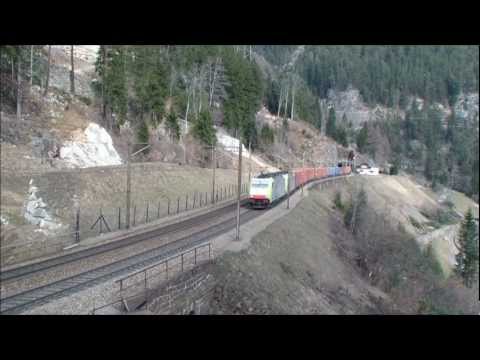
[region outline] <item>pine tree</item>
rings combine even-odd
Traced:
[[[262,127],[260,134],[261,143],[266,146],[271,145],[274,141],[274,133],[272,129],[266,124]]]
[[[469,209],[466,214],[461,226],[458,241],[456,245],[459,252],[456,256],[456,273],[463,278],[464,284],[468,287],[472,287],[474,281],[478,271],[478,235],[475,223],[471,209]]]
[[[335,140],[343,146],[346,147],[348,147],[348,141],[346,129],[345,130],[344,126],[341,126],[337,128],[336,132],[336,136]]]
[[[177,119],[177,115],[173,112],[172,112],[167,116],[166,123],[166,128],[168,129],[170,137],[173,140],[178,141],[180,137],[180,129],[179,124]]]
[[[335,110],[332,106],[329,111],[329,114],[326,126],[326,135],[331,137],[335,139],[336,135],[336,119]]]
[[[356,142],[359,152],[364,153],[365,153],[367,149],[368,139],[368,131],[366,123],[365,122],[362,128],[357,135],[356,140]]]
[[[142,145],[139,147],[142,147],[149,142],[149,137],[150,137],[149,133],[149,129],[147,124],[145,120],[141,122],[137,132],[137,136],[138,142]]]
[[[199,115],[198,119],[194,122],[193,129],[193,135],[205,144],[210,146],[215,145],[216,141],[216,137],[215,130],[213,126],[213,122],[211,114],[208,110],[203,110]]]
[[[455,124],[456,120],[454,111],[452,108],[452,112],[451,114],[447,120],[447,128],[446,132],[445,139],[447,142],[452,143],[455,129]]]

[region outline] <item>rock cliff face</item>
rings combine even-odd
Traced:
[[[471,93],[469,94],[461,94],[458,98],[454,107],[455,112],[456,116],[460,119],[466,119],[471,121],[478,117],[479,113],[479,93]]]
[[[359,129],[366,121],[381,120],[386,119],[388,115],[393,114],[396,110],[378,105],[372,108],[368,106],[364,103],[359,90],[351,88],[346,91],[337,92],[333,90],[329,90],[326,102],[327,107],[334,107],[336,113],[337,123],[346,126],[351,122],[352,127],[355,129]],[[348,123],[344,124],[343,123],[344,114]],[[403,111],[399,113],[403,115]]]
[[[342,124],[343,116],[346,116],[347,122],[351,122],[353,128],[356,129],[360,128],[364,122],[376,120],[385,120],[390,116],[395,114],[399,115],[403,118],[405,115],[405,111],[378,105],[374,107],[370,107],[365,104],[358,90],[353,88],[343,91],[339,91],[329,90],[327,98],[323,100],[327,107],[334,107],[336,113],[337,123]],[[454,107],[455,113],[458,120],[474,121],[479,116],[479,93],[474,93],[462,94],[459,95]],[[443,115],[444,121],[451,113],[451,108],[442,104],[437,103],[436,105]],[[423,109],[424,100],[419,98],[410,97],[407,108],[410,108],[413,101],[415,100],[419,109]]]

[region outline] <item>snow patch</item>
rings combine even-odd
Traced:
[[[7,217],[3,215],[0,215],[0,223],[3,225],[8,225],[9,223],[9,221]]]
[[[234,154],[238,156],[239,146],[239,139],[232,137],[226,133],[223,129],[217,129],[217,134],[216,132],[217,139],[220,144],[225,147],[225,150]],[[278,171],[278,169],[266,163],[256,156],[252,154],[250,159],[259,166],[263,168],[268,171]],[[250,154],[247,148],[242,144],[242,158],[249,158]]]
[[[102,127],[94,123],[90,123],[88,127],[85,129],[83,138],[77,138],[77,141],[67,141],[60,150],[60,158],[67,162],[71,167],[77,167],[84,168],[98,166],[121,165],[122,161],[114,147],[112,139],[106,130]]]

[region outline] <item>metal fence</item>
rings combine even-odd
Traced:
[[[206,263],[213,260],[213,251],[211,243],[205,243],[176,255],[163,260],[157,263],[135,272],[115,281],[119,286],[116,300],[98,307],[93,308],[90,314],[100,314],[102,310],[126,303],[130,301],[135,300],[144,303],[155,294],[157,288],[176,275],[193,269],[198,265]],[[171,286],[170,290],[175,289],[175,286]],[[191,288],[191,286],[187,286],[186,288]]]
[[[71,220],[62,219],[68,231],[58,234],[46,233],[43,241],[18,242],[0,247],[3,266],[7,266],[20,261],[26,261],[40,257],[53,255],[74,246],[83,240],[126,228],[126,207],[108,208],[98,208],[98,215],[86,214],[80,207],[75,210]],[[217,186],[215,192],[202,192],[198,191],[173,199],[165,197],[163,200],[155,202],[134,203],[131,208],[130,223],[131,228],[162,219],[188,211],[207,207],[222,202],[235,199],[237,195],[237,184],[222,184]],[[248,184],[242,184],[241,195],[248,193]]]

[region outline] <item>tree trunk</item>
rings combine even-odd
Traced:
[[[213,74],[213,77],[210,88],[209,101],[209,107],[212,107],[213,103],[213,97],[214,93],[216,76],[217,72],[217,68],[219,60],[219,58],[217,57],[215,62]]]
[[[49,86],[50,68],[51,50],[51,45],[48,46],[47,70],[46,81],[45,85],[44,96],[47,95]]]
[[[101,89],[102,103],[102,119],[104,124],[106,124],[106,110],[105,89],[105,84],[106,64],[106,46],[104,45],[100,45],[102,54],[102,64],[103,68],[102,77],[102,85]]]
[[[196,87],[196,75],[193,80],[192,89],[192,104],[193,116],[194,114],[195,118],[199,118],[198,117],[196,113],[195,98],[196,91],[195,93]]]
[[[171,70],[171,74],[169,90],[169,97],[172,97],[173,87],[175,83],[175,78],[176,76],[175,71],[173,66],[172,64]]]
[[[198,114],[202,113],[201,112],[202,104],[202,99],[200,95],[199,97],[199,101]]]
[[[33,45],[31,45],[30,50],[30,87],[32,87],[33,83]]]
[[[21,79],[21,74],[20,76],[21,70],[21,60],[20,55],[19,53],[17,60],[17,120],[20,121],[21,119],[21,104],[22,98]]]
[[[294,103],[295,93],[293,85],[292,88],[292,98],[291,113],[291,119],[293,122],[294,110]]]
[[[189,133],[188,132],[188,114],[189,110],[190,96],[190,90],[188,86],[187,89],[187,104],[185,116],[185,134]]]
[[[70,81],[70,90],[72,95],[75,95],[75,91],[74,72],[74,45],[71,45],[71,62]]]
[[[279,118],[282,104],[282,99],[283,89],[281,86],[280,90],[279,101],[278,105],[277,118]]]
[[[11,60],[11,88],[10,86],[12,98],[16,96],[14,84],[15,80],[14,66],[14,64],[15,66],[13,57]]]

